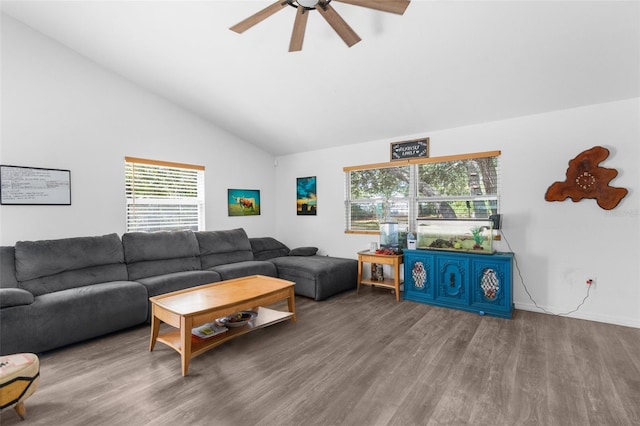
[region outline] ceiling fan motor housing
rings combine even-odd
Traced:
[[[296,3],[300,6],[311,9],[315,8],[315,7],[319,2],[319,0],[291,0],[289,3],[293,5],[292,3]],[[325,2],[328,3],[328,2],[329,1]]]

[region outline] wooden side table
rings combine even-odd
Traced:
[[[378,254],[367,250],[358,252],[358,265],[357,288],[357,293],[359,293],[360,285],[368,285],[389,288],[395,291],[396,301],[400,301],[400,286],[401,282],[400,277],[400,266],[403,262],[403,255],[386,255]],[[391,265],[393,270],[393,278],[385,278],[381,281],[370,279],[362,279],[363,263]]]

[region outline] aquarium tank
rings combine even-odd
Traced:
[[[417,220],[417,249],[426,249],[458,251],[490,254],[495,252],[493,245],[493,221],[489,219],[476,219],[460,220],[438,219]]]
[[[399,249],[398,224],[397,222],[384,222],[380,224],[380,248],[387,248],[396,251]]]

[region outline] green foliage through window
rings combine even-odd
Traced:
[[[416,230],[417,220],[437,218],[456,219],[485,218],[498,213],[499,185],[499,168],[498,155],[494,155],[463,156],[443,161],[437,159],[394,166],[392,162],[380,167],[346,170],[347,197],[346,202],[347,231],[378,231],[381,222],[398,222],[401,231]]]

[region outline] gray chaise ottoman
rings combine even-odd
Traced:
[[[295,294],[312,298],[319,301],[348,290],[355,290],[357,286],[357,263],[356,259],[350,259],[316,255],[317,248],[313,247],[303,247],[290,250],[282,243],[270,237],[250,238],[255,259],[268,260],[276,266],[279,278],[295,282]]]

